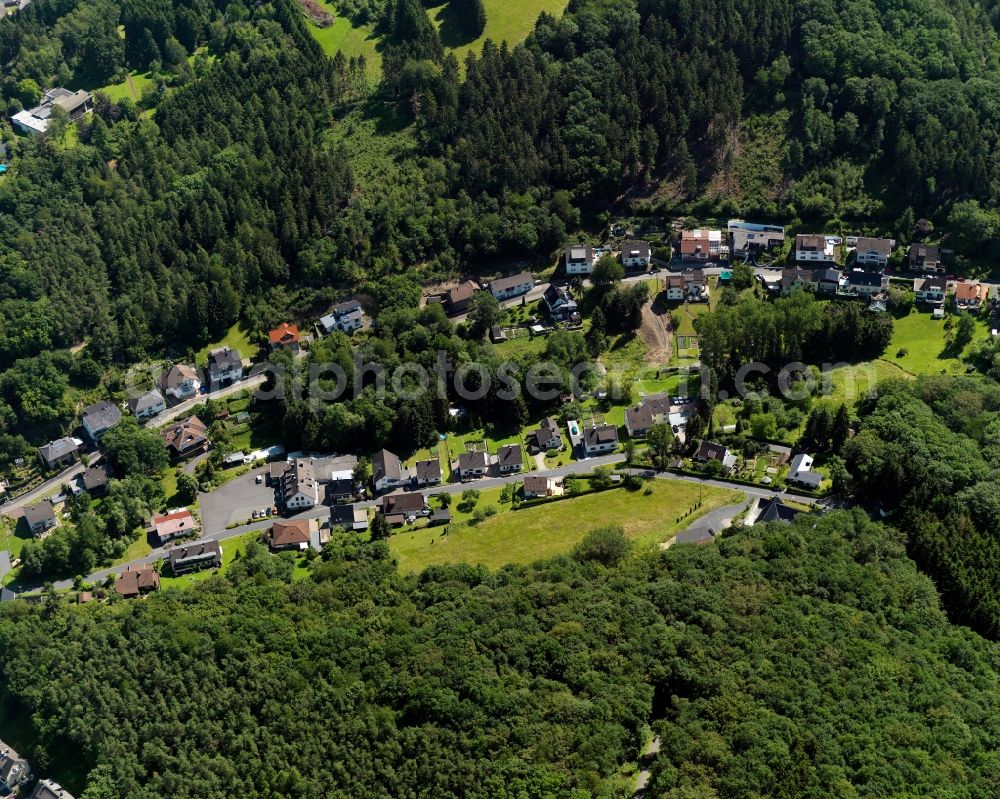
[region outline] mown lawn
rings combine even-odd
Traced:
[[[947,332],[944,320],[934,320],[930,313],[914,311],[906,317],[894,320],[894,334],[883,358],[913,374],[959,373],[965,370],[965,366],[956,353],[947,351]],[[973,343],[989,336],[989,329],[985,322],[977,321],[977,328]],[[902,348],[907,352],[904,356],[897,355]]]
[[[137,540],[133,541],[120,557],[115,559],[111,565],[114,566],[130,562],[149,555],[152,550],[152,548],[144,531]]]
[[[418,571],[430,565],[463,562],[497,568],[508,563],[528,563],[567,552],[595,527],[608,524],[622,525],[627,537],[642,545],[663,542],[708,511],[741,500],[741,493],[686,482],[657,480],[650,484],[651,494],[615,489],[497,515],[476,526],[433,527],[394,535],[388,544],[399,560],[401,572],[407,573]],[[702,506],[694,510],[701,496]]]
[[[138,103],[141,99],[143,91],[147,88],[154,86],[155,81],[151,72],[144,73],[130,72],[132,86],[130,86],[128,78],[120,82],[101,87],[97,90],[105,93],[113,101],[118,102],[127,97]],[[134,85],[134,93],[132,88]]]
[[[241,327],[240,322],[232,326],[221,340],[207,345],[196,353],[196,363],[200,365],[205,364],[211,350],[227,346],[237,350],[244,359],[248,358],[252,360],[257,357],[259,346],[251,340],[249,331]]]
[[[468,51],[480,52],[484,41],[488,38],[497,43],[507,41],[512,46],[521,41],[531,32],[540,13],[546,11],[558,17],[566,8],[569,0],[484,0],[487,19],[485,30],[480,37],[470,40],[457,23],[449,3],[439,4],[427,11],[438,30],[445,48],[455,53],[461,65]],[[324,7],[334,15],[334,24],[327,28],[320,28],[307,21],[310,32],[329,56],[341,51],[347,57],[364,55],[367,60],[369,77],[376,82],[381,74],[381,56],[379,49],[381,38],[370,25],[355,26],[350,19],[340,14],[333,3],[321,2]]]
[[[899,379],[912,379],[912,375],[900,367],[885,359],[840,367],[829,372],[830,393],[826,396],[826,400],[835,406],[846,404],[852,411],[857,402],[877,390],[878,384],[886,380]]]

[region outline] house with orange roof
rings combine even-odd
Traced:
[[[293,352],[298,352],[300,347],[300,334],[297,326],[285,322],[268,333],[270,347],[272,351],[283,349],[291,350]]]

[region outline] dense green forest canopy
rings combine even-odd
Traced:
[[[162,592],[142,602],[80,607],[57,602],[36,608],[17,602],[0,610],[0,674],[41,735],[31,756],[71,777],[73,765],[52,760],[53,751],[76,751],[84,799],[265,796],[597,797],[631,795],[617,769],[635,758],[651,723],[664,745],[653,766],[652,791],[655,796],[994,796],[999,779],[996,646],[946,621],[932,585],[905,556],[900,535],[857,514],[840,513],[735,533],[714,546],[625,555],[604,533],[582,543],[573,556],[493,573],[470,567],[437,568],[407,579],[398,576],[384,546],[337,538],[313,564],[311,579],[290,584],[281,560],[253,548],[235,568],[190,590]]]

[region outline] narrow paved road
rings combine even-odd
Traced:
[[[221,399],[239,392],[253,390],[266,382],[269,374],[263,373],[250,376],[214,392],[198,395],[175,405],[148,421],[145,427],[154,428],[161,427],[187,412],[198,405],[203,404],[209,400]]]
[[[697,483],[713,487],[742,492],[747,498],[740,508],[745,507],[753,496],[769,498],[775,495],[774,491],[733,484],[718,480],[704,480],[691,476],[666,472],[654,473],[650,470],[631,469],[631,472],[661,479]],[[524,473],[499,477],[485,478],[465,483],[449,483],[422,490],[430,496],[445,494],[459,494],[470,487],[484,490],[523,480]],[[544,472],[547,476],[562,477],[572,474],[588,473],[600,466],[611,466],[623,463],[625,459],[624,455],[617,454],[597,457],[575,462]],[[158,547],[142,558],[97,571],[85,578],[85,582],[93,583],[101,582],[111,575],[118,575],[132,564],[152,564],[164,557],[169,549]],[[222,541],[254,531],[262,531],[270,526],[273,520],[264,520],[222,530],[206,531],[202,539]],[[327,519],[331,509],[325,505],[320,505],[289,518],[300,519]],[[72,580],[62,580],[53,584],[58,589],[72,588]],[[795,495],[795,501],[813,505],[815,498]],[[363,508],[375,507],[380,499],[356,503]],[[40,586],[23,588],[28,592]],[[730,510],[729,519],[734,514]]]
[[[62,484],[70,481],[85,471],[86,465],[82,462],[77,462],[54,477],[46,481],[37,487],[14,499],[10,500],[0,505],[0,514],[9,515],[17,509],[31,504],[36,500],[46,495],[58,491]]]

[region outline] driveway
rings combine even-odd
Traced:
[[[257,484],[256,479],[257,475],[266,475],[267,467],[255,469],[230,481],[212,492],[199,494],[203,530],[208,534],[225,530],[229,525],[251,521],[253,510],[260,510],[274,505],[274,489],[265,482]]]
[[[67,483],[85,471],[86,467],[83,462],[77,462],[54,477],[22,495],[6,502],[0,506],[0,513],[9,516],[18,509],[32,504],[35,500],[53,493],[58,493],[63,483]]]
[[[699,543],[711,540],[717,534],[731,525],[734,517],[746,509],[751,501],[748,496],[744,501],[719,508],[702,516],[694,522],[689,527],[661,546],[666,549],[673,544],[690,543]]]

